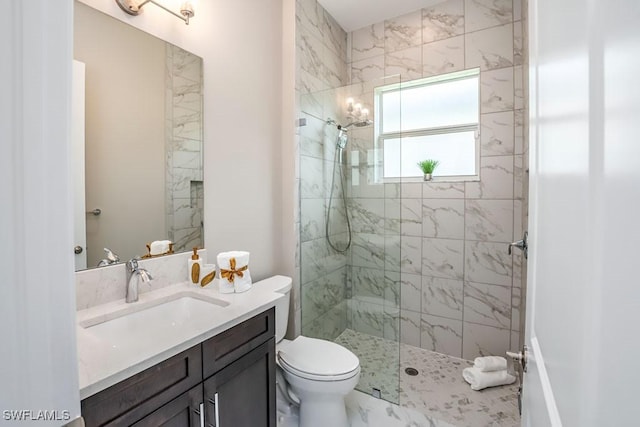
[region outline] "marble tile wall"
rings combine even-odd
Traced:
[[[464,69],[479,68],[481,88],[480,180],[475,182],[408,182],[384,185],[363,181],[361,163],[359,180],[352,180],[349,196],[354,228],[354,242],[347,272],[353,298],[350,302],[347,323],[352,329],[465,359],[491,354],[503,355],[506,350],[518,348],[522,329],[520,318],[524,279],[522,254],[507,255],[507,243],[520,238],[526,224],[528,143],[526,137],[526,36],[522,0],[450,0],[351,32],[349,65],[352,88],[360,85],[362,95],[373,92],[371,81],[398,73],[404,81]],[[373,137],[364,134],[368,130],[357,130],[361,133],[360,162],[366,163],[366,153],[373,148]],[[400,328],[393,327],[399,316]]]
[[[306,125],[297,127],[296,142],[297,161],[295,194],[299,202],[295,225],[299,233],[296,270],[292,295],[289,336],[295,336],[300,334],[327,339],[335,339],[346,327],[347,304],[346,300],[347,256],[332,249],[325,240],[326,213],[331,189],[335,141],[337,130],[326,125],[326,117],[335,117],[339,101],[343,96],[339,88],[347,84],[348,79],[347,56],[347,34],[327,11],[315,0],[296,0],[296,57],[297,67],[296,82],[297,118],[306,120]],[[336,180],[334,184],[334,202],[331,208],[330,222],[332,241],[340,248],[346,244],[345,205],[335,201],[341,201],[341,188]]]
[[[202,152],[203,148],[202,103],[202,59],[176,46],[167,43],[166,55],[165,137],[166,141],[166,217],[167,238],[174,242],[174,250],[178,252],[204,246],[202,217],[204,201]]]

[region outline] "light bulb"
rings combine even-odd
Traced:
[[[350,97],[346,99],[347,108],[347,112],[350,113],[353,111],[353,105],[354,99]]]
[[[367,120],[369,115],[369,110],[367,108],[363,108],[365,109],[362,109],[362,114],[365,120]]]

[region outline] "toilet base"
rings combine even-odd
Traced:
[[[344,396],[339,395],[332,398],[318,400],[302,401],[299,409],[300,427],[349,427],[349,424],[345,407]]]
[[[276,389],[277,421],[277,427],[299,427],[299,407],[284,396],[279,383]],[[282,381],[281,374],[278,380]]]
[[[277,401],[277,427],[300,427],[299,416],[299,412],[298,408],[286,402],[282,401]]]

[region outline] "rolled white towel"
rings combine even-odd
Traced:
[[[220,282],[226,282],[233,285],[234,291],[239,293],[249,290],[252,286],[252,281],[248,265],[249,265],[250,253],[245,251],[231,251],[218,254],[217,259],[220,270]],[[220,290],[227,286],[226,284],[220,284]]]
[[[154,241],[150,244],[149,249],[149,254],[152,255],[159,255],[167,253],[170,249],[170,244],[173,243],[169,240],[162,240],[158,241]]]
[[[464,368],[462,375],[465,381],[471,385],[471,389],[477,391],[485,388],[510,384],[516,380],[516,377],[511,375],[505,370],[489,372],[482,372],[477,368],[474,367]]]
[[[252,281],[249,270],[246,270],[243,275],[243,277],[239,278],[237,277],[234,282],[235,293],[239,293],[244,292],[250,290],[252,287]]]
[[[220,293],[227,294],[236,292],[233,283],[229,283],[227,280],[216,278],[213,282],[217,282]]]
[[[507,361],[504,357],[496,356],[486,356],[484,357],[479,357],[475,358],[474,363],[474,367],[479,369],[482,372],[490,372],[503,370],[507,370]]]

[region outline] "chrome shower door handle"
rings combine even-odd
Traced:
[[[528,258],[528,233],[526,230],[524,233],[523,239],[508,244],[508,254],[511,255],[512,253],[512,247],[514,247],[518,248],[524,252],[525,259]]]

